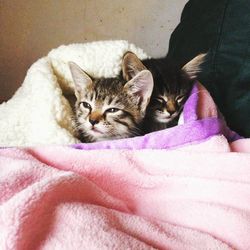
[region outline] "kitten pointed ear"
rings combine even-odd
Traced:
[[[147,106],[150,100],[152,94],[154,82],[153,84],[153,77],[150,71],[146,70],[142,70],[144,71],[139,72],[135,77],[125,84],[124,88],[127,93],[133,96],[140,106],[142,111],[145,112]]]
[[[79,93],[83,92],[86,88],[86,87],[91,85],[92,84],[92,80],[88,75],[88,74],[83,71],[78,65],[73,62],[69,62],[69,65],[72,76],[75,86],[75,93],[78,98],[79,94]]]
[[[200,69],[201,64],[205,61],[206,53],[202,54],[200,54],[194,58],[182,67],[182,70],[187,73],[187,74],[190,78],[191,79],[196,79],[199,72],[201,72],[201,67]]]
[[[123,57],[122,64],[122,68],[123,78],[127,81],[128,81],[138,74],[138,73],[146,68],[140,60],[134,53],[130,52],[126,52]]]

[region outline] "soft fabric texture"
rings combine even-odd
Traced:
[[[218,1],[204,0],[189,0],[183,11],[180,23],[174,31],[171,36],[168,53],[168,57],[175,62],[183,65],[199,53],[208,52],[206,62],[203,66],[199,79],[209,91],[223,114],[230,128],[245,137],[250,137],[250,39],[250,7],[249,0],[222,0]]]
[[[93,77],[113,77],[119,74],[121,67],[122,56],[127,51],[132,51],[141,59],[146,59],[147,55],[139,48],[132,44],[130,44],[126,41],[100,41],[91,43],[79,44],[73,44],[66,46],[62,46],[53,50],[45,57],[40,59],[31,66],[21,86],[9,101],[0,105],[0,146],[20,146],[46,144],[70,144],[80,142],[73,136],[72,113],[69,103],[64,96],[73,92],[73,83],[68,64],[69,60],[76,63]]]
[[[4,250],[15,249],[23,250],[34,249],[69,249],[73,250],[84,249],[191,249],[240,249],[245,250],[250,248],[250,153],[230,153],[230,146],[225,138],[217,135],[202,143],[170,151],[162,150],[96,150],[88,151],[59,146],[18,149],[12,148],[0,150],[0,249]],[[239,140],[238,144],[243,143],[250,148],[250,140]]]

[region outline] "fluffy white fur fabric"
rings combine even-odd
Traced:
[[[21,86],[9,101],[0,105],[0,146],[26,146],[46,144],[68,144],[77,143],[78,141],[73,135],[72,110],[64,94],[73,92],[73,84],[68,65],[69,60],[75,62],[93,77],[112,77],[117,76],[121,68],[121,62],[123,54],[127,51],[132,51],[141,59],[147,58],[147,55],[139,48],[132,44],[130,44],[126,41],[99,41],[95,42],[82,44],[73,44],[53,49],[47,56],[40,59],[31,66]]]

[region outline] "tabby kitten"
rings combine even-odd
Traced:
[[[75,94],[76,98],[75,109],[75,116],[76,128],[80,140],[84,142],[91,142],[114,139],[130,137],[141,134],[141,124],[146,112],[146,109],[150,99],[153,89],[153,77],[149,70],[142,70],[128,81],[127,81],[120,77],[114,78],[107,78],[93,79],[78,66],[75,63],[71,62],[69,64],[75,86]]]
[[[141,61],[139,59],[133,52],[128,52],[124,54],[122,65],[123,71],[123,75],[126,80],[129,80],[141,71],[147,69],[151,71],[154,81],[154,88],[150,103],[149,103],[144,121],[144,132],[146,133],[171,127],[177,125],[179,117],[185,102],[192,88],[193,82],[197,78],[197,74],[200,70],[200,66],[203,62],[206,54],[201,54],[197,56],[181,68],[177,66],[166,58],[154,59],[149,59]]]

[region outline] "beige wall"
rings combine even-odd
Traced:
[[[169,37],[179,20],[182,9],[187,0],[81,0],[0,0],[0,100],[9,98],[23,81],[26,72],[30,65],[40,57],[46,55],[49,50],[62,44],[99,40],[114,39],[125,39],[130,41],[141,47],[149,54],[156,57],[165,55],[167,51]]]

